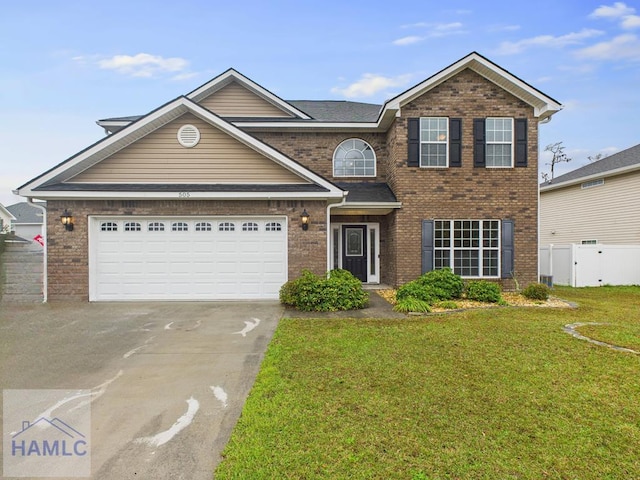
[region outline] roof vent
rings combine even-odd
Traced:
[[[190,148],[195,146],[199,143],[200,137],[200,132],[196,126],[190,124],[186,124],[181,127],[178,131],[177,136],[178,141],[183,147]]]

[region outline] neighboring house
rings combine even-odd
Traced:
[[[567,173],[540,185],[540,246],[553,244],[594,244],[640,245],[640,144]]]
[[[16,219],[9,210],[0,203],[0,234],[4,233],[8,233],[11,229],[11,223]]]
[[[34,238],[40,235],[44,237],[43,226],[43,210],[36,206],[25,202],[21,202],[7,207],[7,210],[15,217],[11,224],[11,228],[15,235],[24,239],[34,241]],[[35,202],[45,208],[46,204],[42,202]]]
[[[477,53],[472,53],[381,105],[341,101],[285,101],[233,69],[140,117],[121,117],[97,122],[111,134],[20,187],[19,195],[47,200],[49,299],[130,300],[159,300],[276,299],[281,285],[307,269],[319,273],[338,267],[348,269],[364,282],[400,285],[434,268],[451,267],[462,276],[501,282],[507,288],[513,287],[514,272],[521,285],[537,281],[538,161],[538,126],[562,108],[558,102]],[[61,216],[74,225],[71,231],[61,223]]]

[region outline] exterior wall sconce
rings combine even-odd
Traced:
[[[66,231],[73,231],[74,227],[74,219],[70,212],[69,213],[67,209],[66,208],[60,218],[61,222],[64,226]]]
[[[307,213],[306,209],[304,209],[301,215],[301,220],[302,228],[304,231],[308,230],[309,226],[310,215]]]

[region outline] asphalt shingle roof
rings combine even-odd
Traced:
[[[575,181],[582,178],[600,174],[605,175],[611,171],[635,165],[640,165],[640,145],[635,146],[627,149],[592,163],[583,166],[572,171],[559,176],[548,182],[544,182],[539,186],[544,187],[552,185],[558,185],[562,183]]]
[[[306,100],[296,100],[287,102],[312,117],[311,121],[334,122],[373,122],[377,121],[382,105],[348,101],[328,101]],[[142,114],[133,116],[115,117],[98,120],[100,122],[133,122],[143,117]],[[264,120],[284,122],[291,121],[301,121],[299,119],[276,117],[278,118],[268,119],[260,118],[260,120]],[[230,121],[251,121],[252,117],[224,117]]]
[[[336,182],[335,184],[340,188],[349,192],[346,200],[348,204],[354,202],[363,203],[376,203],[387,202],[394,203],[398,201],[390,188],[386,183],[362,183]]]
[[[16,219],[15,224],[43,224],[43,213],[40,208],[33,206],[26,202],[21,202],[5,207]],[[46,203],[42,202],[36,202],[39,204],[46,207]]]

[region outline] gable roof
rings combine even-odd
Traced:
[[[540,184],[540,192],[564,187],[591,180],[625,173],[640,169],[640,144],[617,153],[581,167],[557,177],[550,181]]]
[[[187,94],[186,97],[197,103],[233,82],[236,82],[259,97],[292,116],[304,119],[310,119],[308,115],[253,81],[232,68],[230,68],[226,71]]]
[[[197,102],[233,81],[237,81],[250,90],[284,111],[292,114],[290,118],[225,118],[240,127],[278,129],[285,128],[316,129],[348,129],[352,131],[384,131],[391,123],[403,106],[468,68],[530,105],[534,108],[534,114],[541,121],[548,121],[554,113],[562,109],[562,105],[556,100],[550,97],[476,52],[473,52],[381,105],[349,101],[283,100],[233,69],[230,69],[189,93],[187,97]],[[111,132],[128,124],[133,117],[117,117],[97,121],[99,125]]]
[[[115,153],[187,112],[191,113],[295,174],[309,183],[309,191],[304,194],[312,198],[343,198],[344,192],[329,181],[299,164],[292,159],[202,107],[186,97],[182,96],[162,106],[123,129],[99,141],[18,188],[18,194],[27,197],[49,198],[54,197],[71,197],[76,196],[104,198],[104,188],[95,188],[91,185],[76,184],[72,188],[65,182]],[[143,198],[174,198],[179,185],[162,186],[150,183],[146,191],[138,185],[124,191],[122,186],[106,189],[112,192],[114,197]],[[209,189],[201,189],[194,191],[193,198],[225,198],[233,194],[234,198],[256,198],[266,194],[251,189],[247,185],[246,192]],[[300,188],[293,192],[283,192],[274,187],[273,191],[283,198],[301,198]]]
[[[466,56],[413,87],[385,102],[383,109],[399,110],[403,106],[466,69],[470,69],[533,107],[535,116],[542,120],[549,118],[563,107],[559,102],[543,93],[475,51]]]
[[[9,206],[5,208],[15,216],[15,224],[43,224],[43,213],[41,209],[26,202],[20,202]],[[39,205],[46,207],[46,204],[41,202],[35,202]]]
[[[17,219],[15,217],[9,209],[0,204],[0,212],[4,214],[7,218],[13,221]]]

